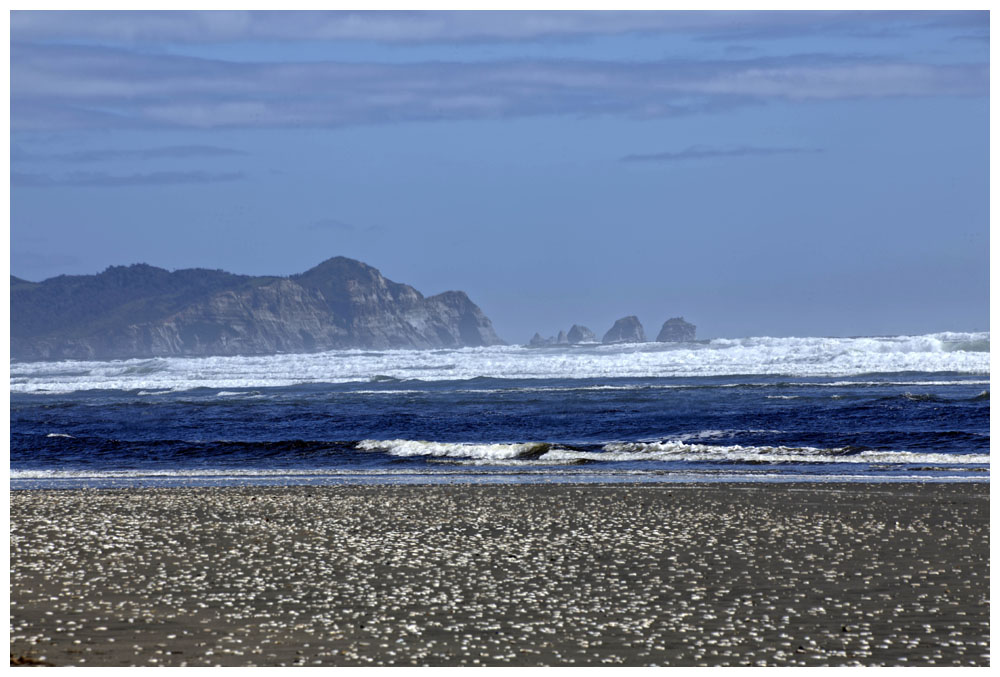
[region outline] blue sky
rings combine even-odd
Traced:
[[[358,258],[429,295],[454,288],[467,291],[511,343],[583,323],[601,335],[619,317],[636,313],[652,336],[668,317],[682,315],[699,326],[699,336],[896,334],[988,329],[989,235],[989,24],[987,12],[323,12],[12,12],[11,20],[11,273],[31,280],[98,272],[110,265],[144,262],[170,269],[206,266],[246,274],[292,275],[336,254]]]

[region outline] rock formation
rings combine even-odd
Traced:
[[[688,322],[684,321],[683,317],[678,317],[669,319],[664,323],[656,339],[659,342],[674,342],[695,341],[696,326]]]
[[[596,341],[596,335],[586,327],[579,325],[573,325],[567,334],[567,338],[570,343],[574,344],[582,342],[587,342]]]
[[[569,331],[559,330],[557,337],[544,338],[537,331],[527,345],[531,347],[538,347],[552,345],[565,345],[574,344],[582,342],[596,342],[596,337],[592,331],[585,327],[580,325],[574,325]]]
[[[642,326],[637,317],[633,315],[622,318],[616,321],[612,328],[603,337],[602,342],[606,344],[613,343],[623,343],[644,342],[647,340]]]
[[[169,271],[144,264],[112,267],[97,275],[62,276],[35,283],[11,277],[11,358],[22,360],[71,359],[122,359],[140,357],[268,354],[278,352],[306,352],[346,348],[437,348],[502,344],[490,321],[463,292],[450,291],[427,298],[410,286],[386,279],[375,268],[345,257],[334,257],[301,274],[288,277],[254,277],[200,269]]]

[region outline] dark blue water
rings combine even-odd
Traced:
[[[198,388],[184,391],[88,390],[67,393],[11,394],[11,464],[13,488],[84,486],[277,483],[494,481],[513,482],[562,481],[896,480],[977,481],[988,479],[989,429],[989,384],[982,377],[951,373],[901,373],[835,379],[740,376],[687,378],[523,379],[478,378],[455,381],[396,381],[247,388]]]

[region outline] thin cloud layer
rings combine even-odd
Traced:
[[[720,110],[765,102],[925,96],[985,96],[988,91],[988,64],[934,64],[814,55],[746,60],[629,62],[554,60],[390,64],[378,63],[241,63],[157,54],[141,54],[121,49],[49,45],[13,45],[12,50],[12,127],[16,130],[129,128],[324,127],[430,120],[468,120],[543,115],[617,115],[655,117]]]
[[[196,157],[220,157],[246,155],[243,151],[224,147],[201,145],[180,145],[141,149],[104,149],[42,155],[31,154],[15,149],[14,154],[15,159],[25,161],[57,161],[73,163],[90,163],[119,160],[135,160],[174,159]]]
[[[690,147],[681,151],[644,154],[631,154],[620,158],[624,162],[669,162],[725,157],[768,156],[790,154],[809,154],[822,153],[823,149],[792,147],[763,147],[741,146],[721,148],[699,145]]]
[[[196,171],[188,172],[178,172],[161,171],[157,172],[122,175],[112,175],[104,173],[86,172],[76,172],[63,175],[54,175],[13,172],[10,180],[13,186],[32,187],[70,186],[93,187],[115,187],[213,183],[234,181],[246,178],[242,172],[214,173]]]
[[[714,12],[684,11],[547,11],[517,12],[487,11],[207,11],[52,11],[48,12],[16,11],[11,13],[11,34],[14,41],[74,39],[113,41],[120,44],[147,42],[199,43],[256,40],[296,41],[309,40],[358,40],[388,43],[506,41],[572,38],[630,33],[694,34],[704,39],[773,39],[822,34],[881,37],[888,32],[898,33],[940,28],[988,30],[988,11],[937,12],[747,11]]]

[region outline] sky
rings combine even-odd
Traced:
[[[499,335],[512,344],[582,323],[601,336],[620,316],[637,315],[652,339],[666,319],[681,315],[698,326],[698,337],[887,335],[989,330],[989,14],[982,12],[49,12],[11,12],[11,274],[33,281],[142,262],[172,270],[196,267],[256,275],[291,275],[338,255],[359,259],[428,295],[461,288],[491,318]]]

